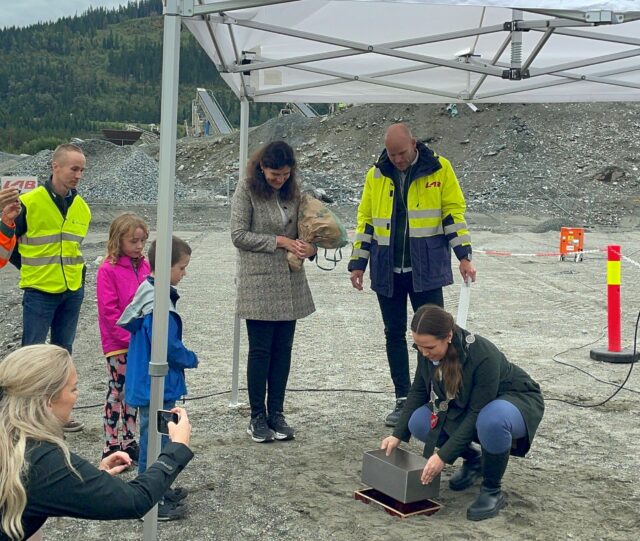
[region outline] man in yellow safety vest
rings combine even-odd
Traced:
[[[348,268],[354,289],[362,290],[364,270],[369,267],[372,289],[376,292],[384,324],[387,356],[396,396],[396,407],[385,419],[386,426],[395,426],[399,419],[411,384],[406,336],[407,330],[407,297],[414,311],[424,304],[432,303],[443,307],[443,287],[452,284],[451,250],[460,262],[459,269],[464,280],[475,280],[476,271],[471,261],[471,241],[464,215],[466,206],[463,194],[451,165],[447,159],[436,154],[421,142],[417,142],[406,125],[399,123],[390,126],[384,136],[385,149],[367,175],[358,210],[356,236]]]
[[[50,330],[50,342],[65,348],[71,353],[84,294],[84,281],[86,270],[80,246],[87,233],[92,215],[87,204],[78,194],[76,189],[85,169],[86,161],[84,154],[78,146],[71,144],[62,144],[56,149],[52,158],[52,174],[49,180],[32,191],[21,195],[22,210],[15,220],[16,227],[17,249],[10,260],[20,269],[20,287],[23,291],[23,325],[22,346],[45,343]],[[83,424],[73,420],[65,427],[66,431],[77,431],[83,429]]]

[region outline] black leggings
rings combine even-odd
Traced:
[[[271,414],[283,411],[284,400],[291,362],[291,357],[296,321],[274,321],[246,320],[247,331],[249,340],[249,348],[247,370],[248,391],[252,418],[260,413]]]

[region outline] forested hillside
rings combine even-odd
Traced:
[[[63,18],[53,23],[42,23],[23,28],[8,28],[0,31],[0,151],[33,153],[73,136],[86,137],[106,126],[116,126],[123,123],[159,123],[160,109],[163,19],[161,0],[140,0],[114,10],[99,8],[91,9],[80,16]],[[197,86],[212,89],[233,123],[237,123],[239,112],[238,101],[221,79],[212,63],[187,31],[183,29],[182,36],[178,122],[190,118],[190,105]],[[279,108],[274,105],[252,107],[252,124],[259,123],[272,116]]]

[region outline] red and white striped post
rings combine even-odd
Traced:
[[[638,353],[634,354],[631,350],[622,348],[621,343],[621,246],[617,245],[609,245],[607,249],[608,258],[607,261],[607,294],[608,316],[608,348],[604,349],[600,348],[591,350],[590,355],[592,359],[606,362],[619,363],[629,363],[637,361],[638,357]]]
[[[607,248],[608,261],[607,262],[607,290],[608,312],[608,350],[611,352],[619,352],[622,350],[621,343],[621,258],[620,256],[621,248],[619,245],[609,245]]]

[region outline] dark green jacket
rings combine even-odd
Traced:
[[[539,386],[524,370],[509,362],[501,351],[487,339],[457,328],[452,342],[456,349],[462,364],[463,382],[456,398],[450,401],[448,410],[440,416],[438,427],[429,434],[435,436],[440,428],[450,437],[437,452],[445,463],[453,463],[475,438],[477,442],[476,421],[480,410],[497,397],[515,405],[522,414],[527,428],[527,437],[516,441],[511,453],[518,456],[524,456],[530,447],[544,411],[544,402]],[[429,402],[430,383],[436,367],[419,353],[416,374],[400,419],[392,435],[407,442],[411,435],[407,425],[414,410]],[[434,391],[437,395],[437,404],[446,397],[443,382],[434,381]],[[429,436],[423,453],[426,457],[431,454],[435,443]]]

